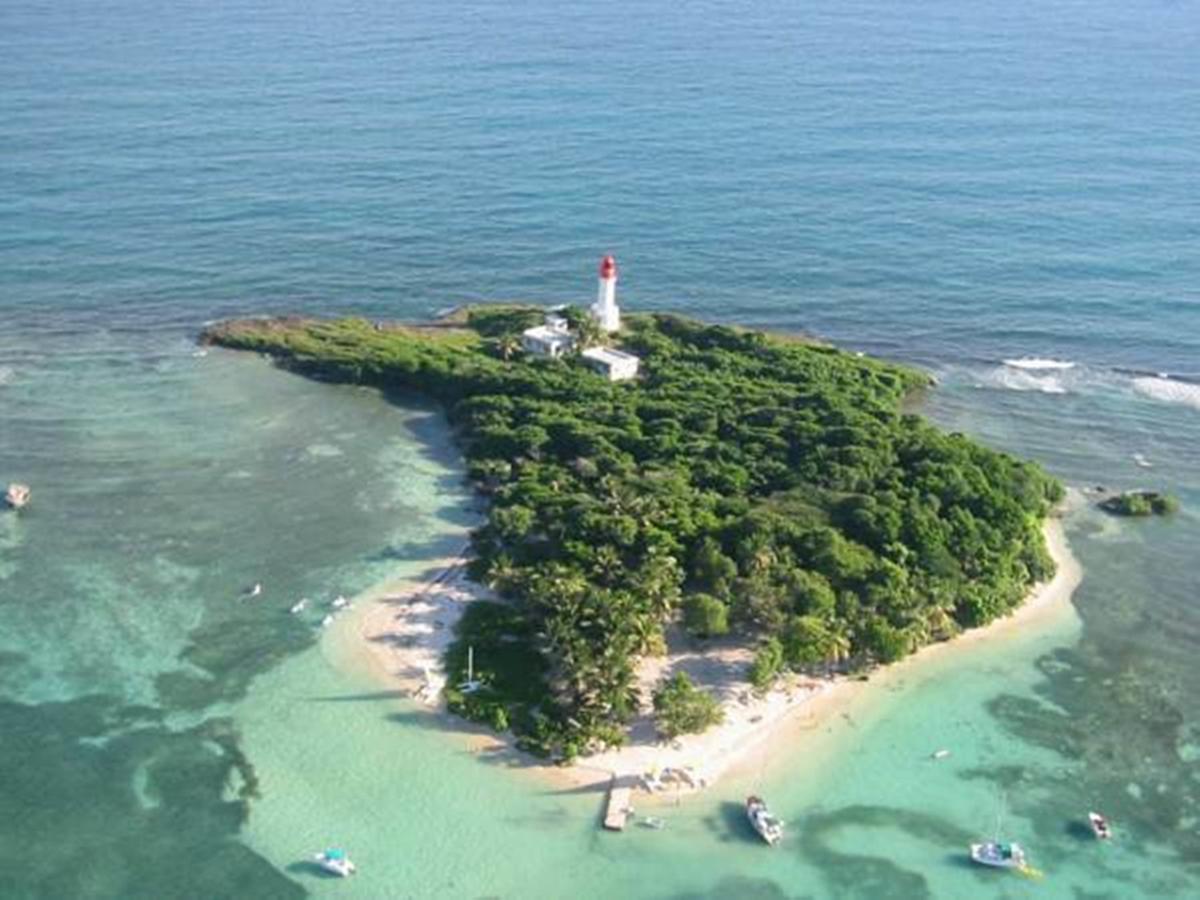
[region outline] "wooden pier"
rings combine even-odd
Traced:
[[[623,778],[614,775],[610,783],[603,825],[607,830],[622,831],[626,826],[629,816],[633,811],[631,802],[634,779],[628,776]]]

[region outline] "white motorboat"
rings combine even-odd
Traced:
[[[327,627],[332,624],[334,620],[334,616],[331,614],[326,614],[321,621],[321,627]]]
[[[751,795],[746,799],[746,812],[751,825],[764,841],[773,846],[782,839],[784,823],[772,814],[764,801],[759,797]]]
[[[343,850],[339,849],[329,849],[314,856],[315,861],[322,870],[340,877],[348,877],[356,872],[356,867]]]
[[[245,592],[244,596],[248,598],[255,598],[260,596],[263,592],[263,587],[261,583],[256,583]]]
[[[1024,850],[1019,844],[991,841],[980,843],[974,843],[970,845],[970,857],[973,862],[991,867],[1022,870],[1027,868],[1027,862]]]
[[[23,509],[28,503],[31,497],[31,490],[27,485],[16,483],[12,483],[7,486],[5,497],[5,501],[9,507],[15,510]]]
[[[654,830],[662,830],[666,824],[665,820],[658,817],[650,816],[644,816],[640,821],[640,823],[643,827]]]
[[[335,610],[340,610],[348,608],[350,606],[350,602],[344,596],[340,595],[331,602],[330,606]]]
[[[1088,820],[1093,832],[1097,839],[1104,840],[1110,839],[1112,835],[1110,824],[1105,816],[1099,813],[1093,811],[1088,813]]]
[[[294,615],[298,614],[306,608],[308,604],[308,598],[302,598],[289,608],[289,612]]]

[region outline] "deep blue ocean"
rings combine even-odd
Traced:
[[[307,771],[273,752],[298,740],[275,724],[288,671],[325,679],[318,630],[280,611],[297,597],[357,592],[455,548],[472,521],[448,434],[433,411],[292,378],[253,358],[198,353],[193,338],[206,321],[233,315],[292,313],[414,319],[479,300],[590,301],[599,255],[618,255],[622,304],[810,334],[927,368],[940,380],[923,410],[941,423],[1038,460],[1073,486],[1160,487],[1180,496],[1185,510],[1170,522],[1118,523],[1083,512],[1067,528],[1088,576],[1075,598],[1081,633],[1025,662],[1040,706],[1006,695],[1001,671],[992,701],[976,703],[978,727],[1063,757],[1062,766],[1024,769],[1013,805],[1053,865],[1077,852],[1052,809],[1059,800],[1102,802],[1126,824],[1125,858],[1038,885],[942,881],[881,853],[855,882],[843,859],[798,851],[796,872],[744,883],[745,865],[718,847],[699,868],[605,858],[625,896],[947,896],[949,882],[976,896],[1200,896],[1200,607],[1200,7],[1195,2],[867,0],[651,3],[500,2],[7,0],[0,5],[0,481],[30,482],[36,501],[23,516],[0,516],[0,897],[269,897],[330,890],[280,857],[286,817],[268,773]],[[580,837],[526,877],[503,854],[462,880],[344,891],[349,896],[601,896],[592,839]],[[531,801],[510,785],[435,801],[415,782],[403,788],[441,830]],[[236,600],[257,579],[272,587],[270,607]],[[850,805],[824,812],[849,828],[866,827]],[[404,723],[406,747],[431,744],[418,726]],[[564,800],[583,836],[589,815]],[[319,788],[296,775],[295,793]]]

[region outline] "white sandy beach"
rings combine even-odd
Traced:
[[[875,690],[943,654],[963,651],[980,641],[996,639],[1033,628],[1071,611],[1069,600],[1083,574],[1066,541],[1062,521],[1053,517],[1045,525],[1047,544],[1058,570],[1052,581],[1039,585],[1013,614],[984,628],[974,629],[950,641],[928,646],[901,662],[875,672],[868,681],[840,677],[815,679],[791,675],[765,696],[754,697],[746,674],[753,650],[746,644],[711,641],[701,654],[682,635],[674,634],[668,655],[644,660],[639,675],[645,704],[624,746],[587,757],[572,767],[544,766],[512,749],[499,738],[463,721],[461,730],[471,735],[475,751],[514,754],[522,767],[540,770],[558,782],[576,785],[607,783],[614,776],[634,776],[666,771],[665,793],[671,797],[711,785],[732,770],[758,764],[770,747],[782,743],[790,747],[861,692]],[[441,690],[446,678],[440,661],[467,603],[490,593],[466,578],[463,558],[440,561],[431,578],[385,594],[360,618],[362,633],[379,669],[434,713],[443,713]],[[725,722],[699,735],[685,736],[669,743],[657,739],[649,702],[652,688],[662,677],[681,670],[723,700]]]

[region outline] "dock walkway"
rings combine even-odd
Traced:
[[[614,775],[610,784],[603,825],[607,830],[623,831],[633,810],[631,800],[635,779],[631,776],[620,776]]]

